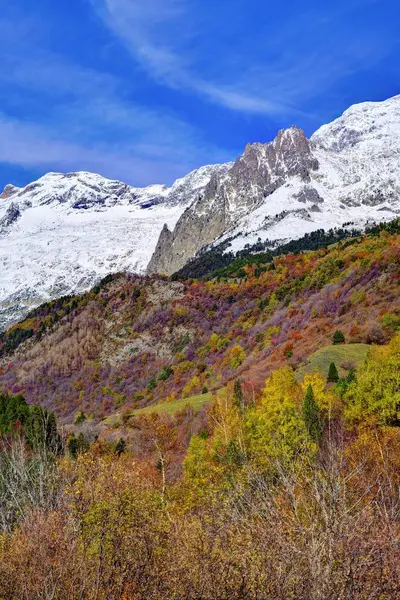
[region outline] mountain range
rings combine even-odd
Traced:
[[[170,187],[159,185],[138,188],[91,173],[49,174],[22,189],[8,184],[0,196],[0,330],[26,315],[30,309],[50,299],[87,290],[107,274],[121,271],[172,274],[205,249],[224,243],[229,250],[235,252],[259,242],[268,248],[318,229],[326,229],[354,224],[358,229],[370,223],[394,219],[400,212],[400,95],[383,102],[357,104],[331,123],[323,126],[308,139],[300,128],[294,127],[280,131],[273,142],[248,144],[241,156],[233,163],[203,167],[178,180]]]
[[[50,299],[90,289],[98,280],[109,273],[123,271],[143,273],[149,261],[164,223],[172,228],[183,211],[205,187],[213,173],[225,171],[230,165],[213,165],[203,167],[176,181],[172,187],[153,185],[143,188],[135,188],[119,181],[111,181],[99,175],[85,172],[64,174],[50,173],[22,189],[8,185],[0,196],[0,266],[2,274],[0,281],[0,330],[22,317],[32,308]]]
[[[280,131],[273,142],[249,144],[229,170],[213,174],[205,190],[181,217],[173,230],[164,227],[154,254],[147,272],[171,274],[183,267],[190,259],[203,249],[222,242],[228,242],[228,248],[234,252],[262,241],[268,248],[321,228],[325,230],[346,225],[364,226],[369,223],[392,219],[400,213],[400,95],[383,102],[359,104],[351,107],[338,119],[322,127],[308,140],[301,129],[294,127]]]

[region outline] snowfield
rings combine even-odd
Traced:
[[[0,326],[5,326],[24,314],[26,310],[52,298],[84,291],[90,288],[103,276],[118,271],[144,272],[156,244],[159,232],[165,223],[174,226],[182,211],[181,207],[159,206],[147,209],[124,206],[115,206],[103,212],[65,213],[57,207],[40,206],[27,211],[7,235],[0,235],[0,267],[1,271],[0,286]]]
[[[299,128],[293,127],[280,132],[273,142],[250,144],[235,164],[205,166],[176,181],[172,187],[153,185],[140,189],[90,173],[49,174],[21,189],[8,184],[0,197],[0,331],[21,318],[32,308],[49,299],[86,290],[107,274],[119,271],[145,272],[165,223],[170,231],[161,246],[160,259],[164,264],[153,271],[173,272],[205,246],[231,240],[230,250],[237,251],[260,240],[275,244],[298,238],[315,230],[346,226],[360,228],[370,223],[390,220],[400,215],[400,95],[386,101],[354,105],[333,122],[323,126],[308,140]]]
[[[108,274],[121,271],[143,273],[155,248],[160,231],[165,223],[173,228],[182,213],[208,183],[212,173],[226,169],[229,165],[214,165],[202,168],[177,181],[171,188],[155,185],[142,189],[106,179],[97,174],[87,173],[58,174],[50,173],[25,188],[6,187],[0,199],[0,331],[21,318],[32,308],[51,299],[88,290],[100,279]]]

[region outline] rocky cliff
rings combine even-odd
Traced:
[[[400,95],[380,103],[365,103],[351,107],[339,119],[322,127],[308,140],[301,129],[294,127],[279,132],[274,142],[249,144],[242,155],[226,173],[215,173],[198,199],[182,215],[172,232],[164,228],[148,268],[148,272],[171,274],[183,266],[202,249],[216,242],[229,240],[231,250],[235,251],[261,240],[272,244],[296,238],[319,228],[328,229],[352,222],[359,227],[369,222],[393,218],[400,213]]]

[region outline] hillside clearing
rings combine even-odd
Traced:
[[[142,408],[132,410],[127,414],[130,416],[134,416],[145,415],[155,413],[165,413],[169,415],[173,415],[187,406],[191,406],[196,413],[204,406],[212,401],[213,395],[217,394],[220,395],[227,391],[223,388],[214,393],[210,392],[205,394],[199,394],[176,400],[169,402],[162,402]],[[120,413],[117,413],[106,418],[104,422],[108,425],[112,426],[119,422]]]
[[[335,363],[338,369],[340,377],[347,375],[347,370],[342,367],[342,363],[354,363],[355,368],[360,367],[364,362],[371,346],[367,344],[359,343],[354,344],[331,345],[321,348],[311,355],[307,364],[296,371],[296,379],[301,380],[306,373],[314,372],[318,372],[324,375],[328,375],[329,366],[331,362]]]

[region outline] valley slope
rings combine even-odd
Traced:
[[[11,393],[23,393],[29,402],[36,402],[55,411],[63,422],[71,422],[77,410],[82,410],[98,419],[121,410],[131,411],[162,402],[175,402],[186,398],[219,390],[239,377],[255,394],[273,370],[283,365],[289,365],[296,369],[303,367],[314,352],[332,343],[332,336],[337,329],[343,331],[347,343],[384,344],[400,326],[399,294],[400,276],[400,228],[398,220],[392,226],[376,230],[363,238],[349,238],[328,249],[277,257],[264,263],[253,264],[250,257],[246,266],[206,282],[191,280],[172,281],[159,276],[116,275],[108,277],[91,291],[80,296],[63,298],[38,308],[23,322],[10,328],[0,339],[0,388]],[[350,368],[355,352],[349,352],[346,368]]]

